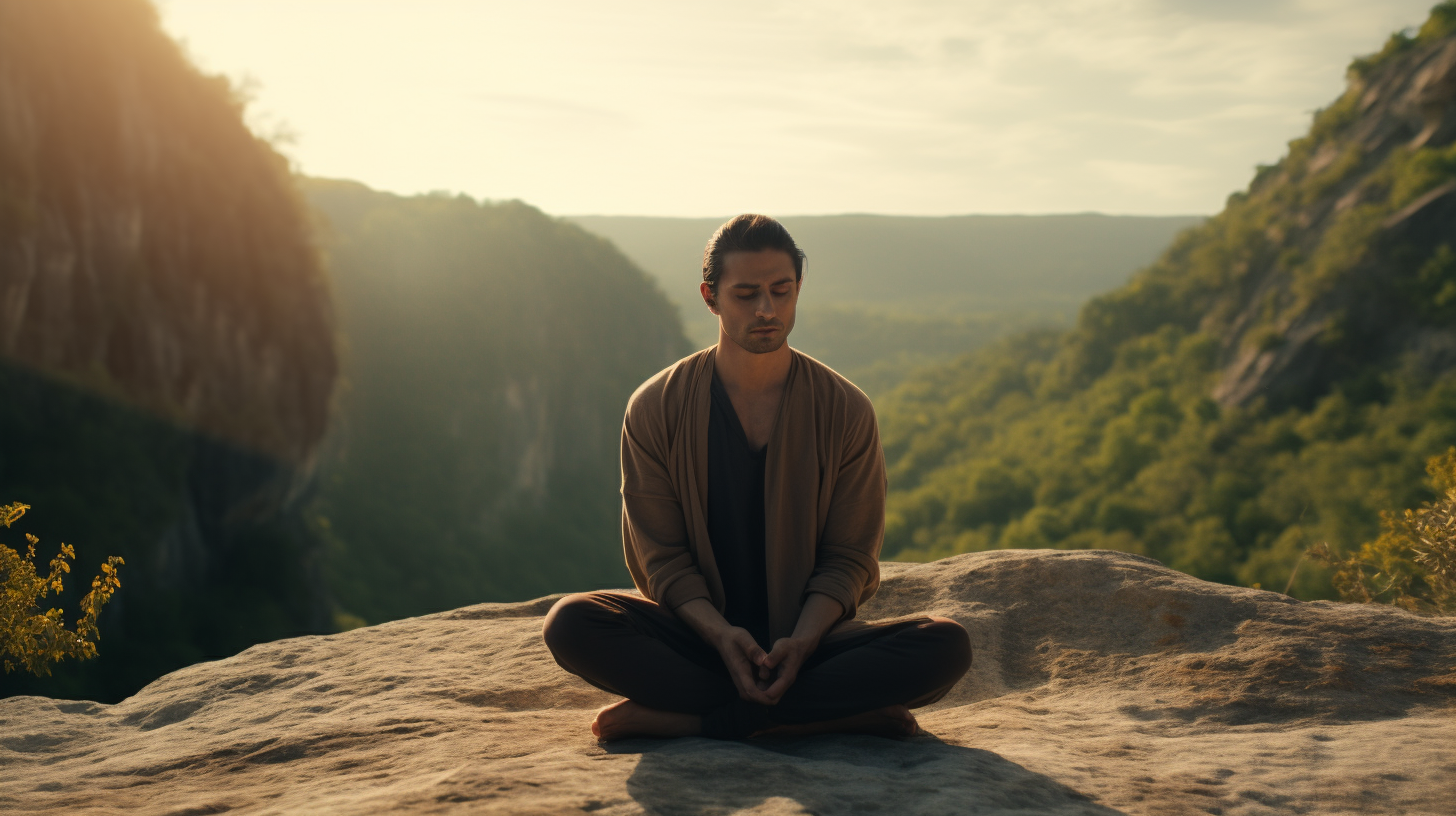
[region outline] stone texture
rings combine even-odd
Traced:
[[[958,556],[926,565],[884,564],[885,585],[863,614],[871,618],[922,612],[952,616],[968,627],[977,652],[972,670],[944,701],[919,713],[930,735],[901,742],[857,735],[721,743],[698,738],[599,745],[587,730],[592,710],[612,699],[558,669],[539,641],[541,618],[554,597],[521,604],[485,604],[326,637],[298,638],[255,646],[235,657],[181,669],[115,706],[32,697],[0,699],[0,810],[9,813],[574,813],[623,814],[816,813],[1147,813],[1450,813],[1456,806],[1456,618],[1421,618],[1391,608],[1298,602],[1276,593],[1204,583],[1140,557],[1105,551],[1002,551]]]

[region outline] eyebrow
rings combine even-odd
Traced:
[[[762,285],[751,283],[740,283],[732,286],[731,289],[758,289]],[[792,283],[794,279],[791,277],[786,277],[768,284],[771,287]]]

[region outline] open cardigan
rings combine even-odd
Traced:
[[[789,373],[767,449],[765,475],[766,559],[770,641],[792,634],[807,594],[819,592],[838,601],[846,612],[828,638],[850,633],[857,606],[872,597],[879,583],[878,556],[883,537],[886,472],[874,411],[869,399],[849,381],[811,357],[793,350]],[[708,430],[715,349],[711,348],[692,354],[649,379],[630,397],[623,425],[621,447],[623,552],[634,583],[644,596],[673,610],[696,597],[708,599],[721,613],[725,597],[707,531],[707,464]]]

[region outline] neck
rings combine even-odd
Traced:
[[[785,343],[773,352],[757,354],[746,351],[720,330],[720,335],[715,354],[715,370],[725,387],[734,391],[772,391],[782,387],[786,382],[792,358],[791,348]]]

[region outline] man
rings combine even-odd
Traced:
[[[907,737],[918,729],[909,709],[938,700],[965,673],[971,661],[965,629],[943,617],[870,624],[854,620],[856,608],[876,592],[887,480],[874,412],[867,397],[839,374],[787,345],[801,288],[804,256],[780,222],[761,215],[742,215],[719,227],[705,248],[701,297],[720,322],[719,343],[682,360],[648,380],[629,399],[622,434],[623,545],[628,568],[641,595],[603,592],[573,595],[558,601],[546,618],[544,637],[560,666],[594,685],[627,698],[598,712],[591,729],[599,739],[699,735],[730,739],[765,733],[864,732]]]

